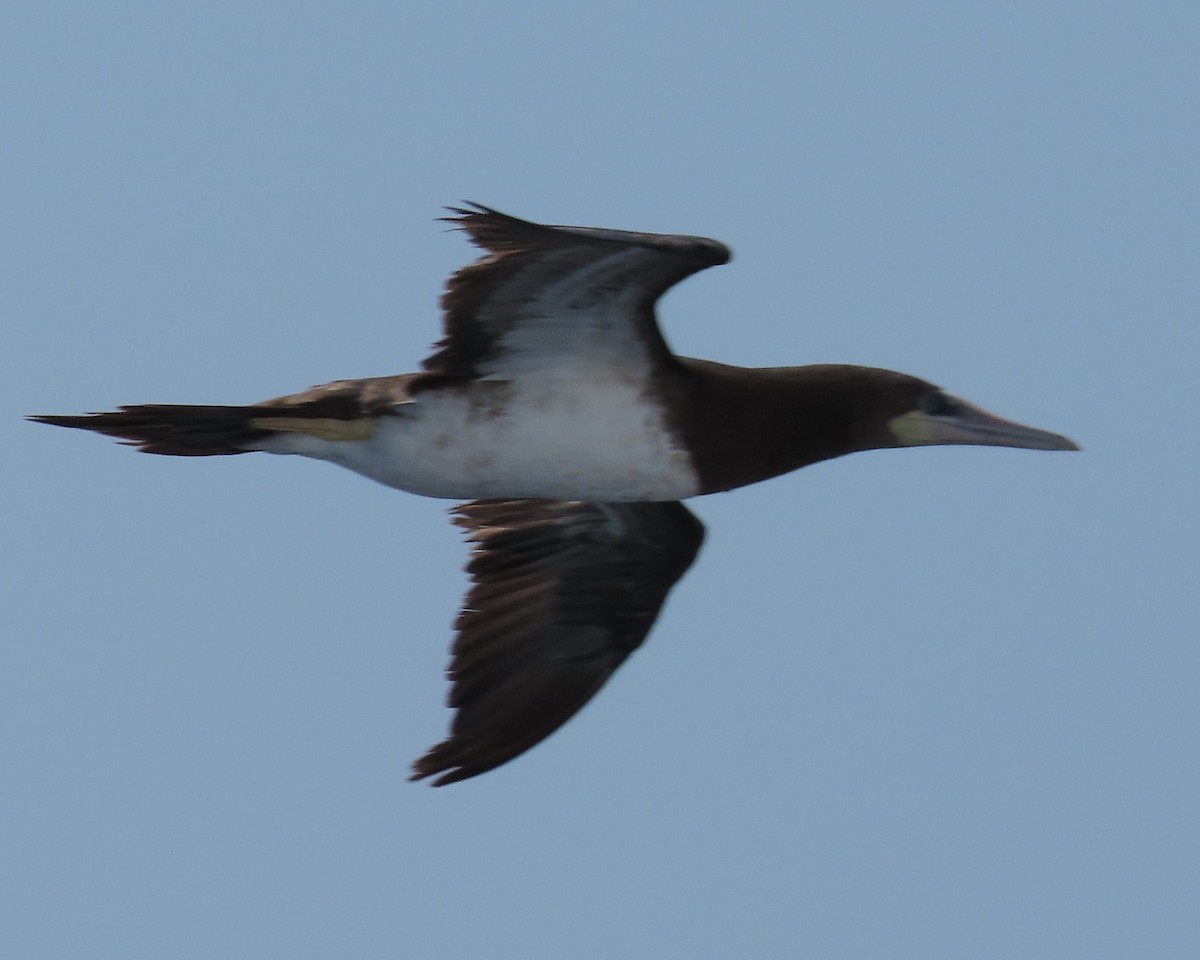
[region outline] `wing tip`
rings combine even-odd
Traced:
[[[452,229],[467,229],[470,223],[482,220],[495,220],[523,222],[481,203],[470,200],[462,200],[459,205],[446,205],[442,209],[446,211],[447,215],[436,218],[437,222],[450,223]]]
[[[522,248],[526,244],[553,237],[557,242],[586,240],[640,245],[664,251],[670,251],[693,259],[706,267],[727,264],[732,258],[732,250],[722,242],[706,237],[681,234],[661,234],[556,224],[544,224],[519,218],[473,200],[463,200],[460,205],[449,205],[444,207],[448,215],[437,219],[450,225],[450,229],[465,231],[476,245],[492,251]]]
[[[446,206],[447,216],[439,217],[438,221],[450,224],[449,229],[466,232],[473,244],[490,253],[495,254],[523,249],[536,243],[536,238],[551,228],[515,217],[474,201],[464,200],[461,206]]]
[[[407,778],[407,782],[416,782],[434,777],[428,785],[432,787],[439,787],[468,779],[494,768],[497,764],[471,767],[452,755],[459,746],[453,735],[447,739],[436,744],[412,764]]]

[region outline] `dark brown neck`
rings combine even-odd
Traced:
[[[915,378],[885,370],[843,365],[820,365],[780,368],[743,368],[680,357],[682,369],[674,384],[681,414],[676,425],[693,454],[703,493],[725,490],[777,476],[809,464],[857,451],[898,445],[886,422],[914,402],[923,384]]]

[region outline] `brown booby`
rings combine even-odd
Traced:
[[[448,704],[456,711],[449,736],[414,763],[411,779],[435,776],[434,785],[462,780],[495,768],[540,742],[576,713],[645,638],[671,588],[691,564],[704,536],[703,526],[679,500],[763,481],[822,460],[869,449],[938,444],[980,444],[1048,450],[1078,450],[1068,438],[1001,419],[916,377],[881,369],[845,365],[745,368],[673,355],[656,324],[655,303],[674,283],[731,257],[725,245],[704,238],[534,224],[473,203],[447,217],[486,253],[449,278],[442,300],[444,335],[418,373],[335,382],[248,406],[134,405],[101,414],[33,416],[39,422],[106,433],[149,453],[194,457],[261,452],[300,455],[333,462],[389,486],[426,496],[466,500],[452,512],[474,547],[467,567],[472,582],[455,625]]]

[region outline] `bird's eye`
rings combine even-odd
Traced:
[[[956,402],[941,390],[935,390],[926,394],[920,399],[919,408],[928,415],[946,417],[955,415],[959,409]]]

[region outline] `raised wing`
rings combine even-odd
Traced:
[[[472,777],[501,765],[543,740],[576,713],[645,639],[669,591],[693,561],[704,537],[703,525],[680,503],[594,503],[574,501],[509,500],[471,502],[455,508],[455,521],[475,544],[467,569],[473,581],[456,624],[457,633],[448,674],[452,682],[447,704],[456,710],[449,737],[432,748],[413,765],[411,780],[437,775],[436,786]]]
[[[722,244],[704,238],[534,224],[473,204],[468,208],[450,208],[454,216],[445,218],[466,232],[487,255],[451,275],[443,296],[444,336],[422,368],[435,376],[504,378],[511,375],[617,366],[628,373],[673,361],[657,325],[653,305],[669,287],[699,270],[728,261],[731,252]]]

